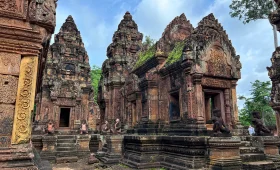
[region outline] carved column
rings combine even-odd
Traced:
[[[233,119],[235,120],[232,120],[234,124],[235,125],[240,124],[239,121],[238,111],[237,102],[237,98],[236,89],[237,83],[236,85],[237,81],[235,80],[233,81],[231,81],[231,86],[232,84],[231,90],[231,94],[232,110],[234,118]]]
[[[16,102],[14,120],[13,127],[12,140],[12,144],[28,143],[31,137],[31,116],[34,106],[35,94],[36,82],[37,74],[38,58],[36,57],[23,57],[21,61],[19,80],[18,87]]]
[[[230,89],[225,89],[224,93],[225,103],[225,113],[226,123],[231,130],[232,128],[232,118],[231,114],[230,101]]]
[[[194,73],[196,74],[193,74],[194,92],[194,98],[193,105],[194,103],[193,112],[197,118],[198,123],[204,123],[204,119],[203,102],[202,86],[201,84],[202,74],[198,73]]]

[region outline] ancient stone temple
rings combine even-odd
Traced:
[[[89,59],[86,51],[79,31],[72,17],[70,15],[60,29],[59,33],[55,35],[54,42],[49,49],[45,67],[43,73],[42,85],[36,99],[36,115],[33,130],[32,141],[37,150],[40,154],[42,159],[46,159],[56,163],[77,161],[80,158],[89,156],[89,149],[90,135],[88,135],[89,130],[95,130],[96,126],[96,114],[97,110],[94,103],[93,92],[91,81]]]
[[[48,120],[53,120],[55,125],[55,129],[60,130],[68,130],[79,129],[82,120],[86,120],[87,122],[93,108],[93,91],[91,83],[89,59],[86,51],[79,31],[71,15],[66,20],[66,21],[62,26],[59,32],[55,37],[55,42],[51,45],[49,50],[45,68],[43,74],[41,93],[37,95],[38,101],[36,111],[36,116],[35,120],[40,124],[45,125]]]
[[[109,120],[113,120],[117,118],[120,118],[124,115],[121,115],[123,106],[121,105],[122,95],[120,90],[124,84],[126,79],[129,75],[132,70],[135,63],[138,57],[138,53],[140,52],[141,48],[142,41],[143,35],[138,31],[138,27],[136,23],[132,19],[132,17],[128,11],[124,16],[123,20],[119,23],[118,30],[114,34],[112,42],[107,49],[107,55],[108,59],[103,63],[102,70],[102,76],[100,82],[99,90],[98,103],[100,107],[100,111],[101,119],[104,123],[104,119]]]
[[[0,169],[37,169],[33,161],[33,156],[32,149],[30,144],[32,119],[32,113],[34,109],[36,87],[40,87],[43,66],[46,59],[51,36],[54,31],[56,14],[56,0],[43,0],[39,1],[33,0],[5,0],[0,2],[0,50],[0,126]]]
[[[241,64],[233,46],[225,31],[214,15],[210,14],[202,19],[195,29],[183,14],[175,18],[166,28],[161,37],[155,44],[148,48],[141,44],[142,36],[138,31],[136,25],[127,11],[113,38],[113,43],[108,48],[108,58],[103,65],[98,98],[101,111],[101,120],[105,123],[101,131],[104,140],[102,149],[97,155],[98,159],[105,164],[122,163],[134,169],[158,168],[163,167],[169,169],[262,169],[279,169],[279,138],[271,136],[270,130],[263,125],[260,114],[256,112],[252,113],[252,122],[255,126],[257,136],[249,136],[247,130],[240,125],[238,117],[236,90],[237,81],[241,78]],[[119,117],[123,125],[121,133],[115,133],[117,123],[110,121]],[[133,23],[134,27],[131,32],[132,27],[129,23]],[[131,59],[127,60],[130,55]]]

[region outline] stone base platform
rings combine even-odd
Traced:
[[[244,169],[249,170],[262,169],[270,170],[279,169],[279,165],[280,159],[278,146],[279,146],[279,137],[251,137],[253,136],[241,137],[236,136],[230,137],[220,137],[198,136],[185,136],[141,135],[124,135],[124,156],[120,163],[128,166],[133,169],[165,168],[171,170],[207,169],[224,170],[235,170]]]
[[[107,135],[106,137],[105,135],[106,144],[103,146],[102,151],[98,152],[96,156],[101,162],[108,165],[113,164],[118,164],[122,158],[123,148],[123,135],[112,135],[114,136]]]
[[[1,148],[0,151],[0,169],[11,170],[38,170],[38,169],[33,160],[34,156],[31,146],[28,144],[21,144],[13,147]]]
[[[141,135],[137,136],[124,136],[124,157],[121,162],[122,163],[134,169],[160,168],[163,167],[169,169],[179,170],[192,169],[203,169],[206,165],[207,160],[205,155],[207,154],[207,137],[194,137],[172,136],[156,136]]]

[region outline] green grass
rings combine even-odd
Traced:
[[[170,65],[180,60],[180,59],[182,55],[185,44],[185,41],[181,41],[183,42],[178,42],[176,43],[174,48],[173,49],[169,54],[167,59],[166,62],[167,65]]]
[[[120,163],[119,166],[123,167],[124,168],[130,168],[128,166]]]
[[[137,61],[134,67],[135,69],[143,65],[143,64],[154,56],[156,52],[156,48],[155,43],[154,45],[150,47],[147,51],[143,52],[141,52]]]

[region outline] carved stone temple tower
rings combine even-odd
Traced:
[[[274,110],[275,110],[276,114],[276,120],[278,137],[280,134],[280,90],[280,47],[277,47],[275,51],[273,53],[271,59],[272,65],[271,67],[267,67],[269,76],[272,82],[271,101],[271,105]],[[278,0],[274,0],[278,7],[274,12],[270,14],[269,19],[271,23],[272,24],[276,26],[278,31],[280,31],[280,1]]]
[[[98,105],[99,103],[100,109],[101,121],[108,120],[112,120],[118,118],[122,120],[121,113],[121,92],[120,90],[124,84],[126,79],[129,75],[130,71],[132,71],[134,65],[138,58],[138,54],[141,49],[143,35],[138,31],[138,27],[132,18],[131,14],[128,12],[126,12],[123,18],[118,27],[118,30],[114,34],[113,38],[113,42],[108,46],[107,51],[107,55],[108,59],[103,63],[102,70],[102,75],[99,86]]]
[[[46,65],[44,72],[41,94],[37,95],[38,99],[36,118],[40,125],[45,125],[48,120],[53,120],[55,123],[55,128],[59,130],[71,130],[78,129],[82,120],[88,121],[90,110],[93,109],[93,91],[91,83],[89,59],[86,51],[79,31],[71,15],[66,20],[66,21],[62,26],[59,32],[55,37],[55,42],[51,46],[49,50]]]
[[[55,29],[56,0],[5,0],[0,2],[0,169],[15,169],[19,170],[24,169],[37,169],[32,160],[33,156],[30,144],[31,132],[31,120],[35,97],[36,89],[41,83],[40,79],[42,71],[42,65],[44,65],[51,36]]]

